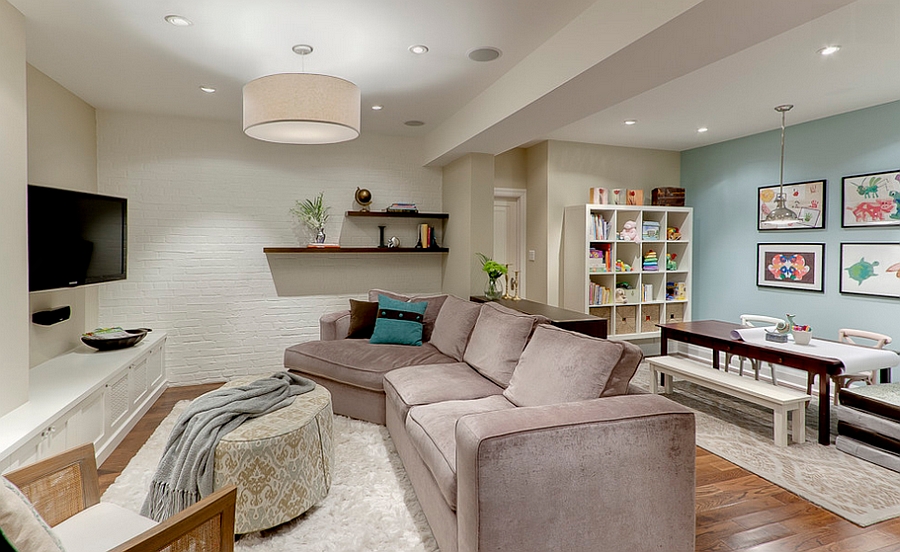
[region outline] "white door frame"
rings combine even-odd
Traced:
[[[517,188],[508,188],[494,187],[494,198],[511,199],[515,201],[517,213],[518,228],[516,230],[516,237],[518,245],[518,257],[523,265],[519,267],[519,290],[520,296],[523,295],[525,289],[526,274],[525,263],[527,263],[526,250],[526,190]]]

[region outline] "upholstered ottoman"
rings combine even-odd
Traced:
[[[248,421],[222,438],[216,448],[214,466],[214,483],[216,490],[230,483],[237,486],[235,533],[240,534],[271,528],[299,516],[327,495],[331,485],[332,443],[332,417],[331,394],[318,384],[314,390],[296,397],[291,405],[266,415]],[[225,385],[231,387],[248,383],[260,377],[256,376],[237,379]]]

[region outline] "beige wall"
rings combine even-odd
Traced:
[[[445,244],[450,250],[444,261],[443,291],[463,298],[482,294],[487,280],[474,254],[480,252],[490,256],[493,248],[493,213],[494,157],[486,154],[469,154],[443,167],[442,202],[445,210],[450,216],[446,228]]]
[[[19,12],[4,0],[0,0],[0,130],[0,213],[0,259],[4,260],[0,274],[0,379],[0,416],[27,401],[28,383],[28,314],[26,224],[27,145],[25,34],[25,19]]]
[[[95,109],[32,66],[27,65],[28,183],[89,192],[97,192],[97,138]],[[72,317],[67,321],[50,326],[30,325],[30,366],[36,365],[77,346],[82,333],[97,326],[98,295],[96,285],[71,289],[38,292],[29,294],[30,313],[69,305],[72,309]]]
[[[553,141],[548,141],[527,149],[528,209],[528,250],[535,250],[535,262],[529,262],[527,278],[528,286],[526,297],[556,305],[561,304],[561,255],[563,214],[566,206],[588,203],[590,187],[644,189],[645,204],[649,204],[651,190],[657,187],[680,186],[680,156],[679,152]]]
[[[523,148],[514,148],[495,157],[494,162],[495,175],[494,180],[494,188],[500,188],[527,189],[527,169],[526,162],[527,150]]]

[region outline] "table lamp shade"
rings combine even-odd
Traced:
[[[341,78],[325,75],[306,73],[285,73],[261,77],[246,84],[243,89],[243,130],[248,136],[264,141],[297,144],[327,144],[355,139],[359,135],[360,119],[360,91],[356,85]]]

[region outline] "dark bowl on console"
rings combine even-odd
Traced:
[[[133,346],[139,342],[152,330],[145,328],[133,329],[125,330],[130,336],[113,339],[105,339],[88,336],[81,336],[82,342],[91,347],[101,351],[113,350],[125,348]]]

